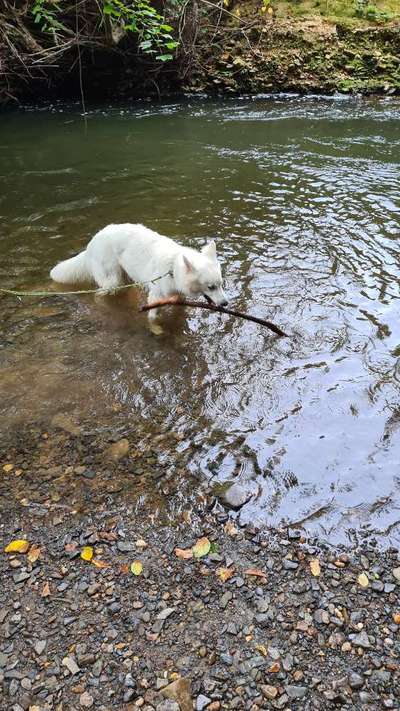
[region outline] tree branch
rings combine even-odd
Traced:
[[[288,335],[277,326],[271,322],[236,310],[226,309],[226,308],[205,302],[199,302],[183,299],[179,297],[169,297],[171,298],[158,300],[143,306],[140,309],[141,312],[145,312],[155,308],[157,308],[169,305],[182,306],[186,306],[206,309],[214,312],[227,314],[260,324],[268,328],[280,337],[288,337]]]

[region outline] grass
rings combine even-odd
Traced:
[[[377,0],[369,2],[365,1],[361,16],[357,11],[358,0],[272,0],[271,4],[277,17],[285,18],[294,17],[313,17],[318,16],[334,20],[357,21],[358,24],[365,22],[369,24],[380,24],[396,20],[400,20],[400,5],[399,0]]]

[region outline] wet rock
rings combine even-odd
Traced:
[[[62,665],[66,667],[70,673],[71,675],[75,675],[80,672],[80,669],[75,660],[71,657],[65,657],[62,661]]]
[[[117,462],[128,455],[130,448],[129,441],[125,438],[113,443],[110,447],[108,447],[105,453],[106,458],[114,462]]]
[[[304,697],[307,693],[307,687],[294,685],[286,685],[285,688],[286,693],[290,699],[294,700],[304,698]]]
[[[191,695],[191,683],[189,679],[182,677],[169,684],[161,690],[161,694],[167,698],[177,702],[179,705],[181,711],[193,711],[193,707]]]
[[[270,685],[261,685],[260,689],[264,697],[271,700],[275,698],[278,694],[278,690],[277,687]]]
[[[361,689],[364,685],[364,678],[360,675],[354,672],[352,672],[349,676],[349,684],[352,689],[357,690]]]
[[[225,490],[220,496],[222,503],[232,509],[237,510],[244,506],[248,502],[251,497],[251,494],[241,484],[237,483],[233,483],[230,487]]]
[[[208,697],[202,694],[201,694],[197,697],[196,702],[196,711],[202,711],[211,703],[211,699]]]
[[[61,413],[57,413],[59,414],[54,415],[51,421],[52,426],[59,428],[74,436],[78,436],[81,432],[80,428],[76,425],[70,417]]]
[[[352,640],[353,645],[355,645],[362,648],[367,649],[371,647],[370,641],[368,635],[365,630],[363,630],[358,634],[354,635],[350,635],[350,639]]]
[[[85,708],[90,708],[93,706],[94,700],[92,696],[86,691],[80,695],[79,700],[81,706]]]

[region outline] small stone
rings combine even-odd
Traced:
[[[85,692],[81,694],[79,699],[80,703],[80,705],[86,708],[91,708],[93,705],[94,701],[92,696],[86,691]]]
[[[47,642],[46,640],[40,640],[35,643],[34,648],[35,653],[39,656],[44,652],[45,648],[46,648]]]
[[[178,704],[172,700],[168,699],[167,699],[156,705],[156,711],[180,711],[180,708]],[[136,701],[134,706],[138,706],[138,702]]]
[[[278,691],[277,687],[270,685],[261,685],[261,691],[264,697],[268,699],[273,699],[277,697]]]
[[[118,541],[117,543],[117,547],[120,552],[131,552],[135,550],[135,545],[133,542],[125,541]]]
[[[400,582],[400,567],[397,567],[392,570],[392,572],[393,576],[396,580]]]
[[[315,613],[314,614],[314,619],[316,623],[321,624],[329,624],[330,619],[328,614],[326,610],[321,609],[317,609]]]
[[[225,609],[232,598],[233,596],[232,592],[228,591],[224,593],[220,599],[219,603],[222,608]]]
[[[191,684],[190,679],[182,677],[172,682],[161,690],[161,694],[167,698],[171,699],[179,704],[180,711],[193,711],[193,707],[191,695]]]
[[[368,635],[364,629],[360,633],[353,636],[352,641],[353,645],[355,645],[363,648],[366,649],[370,648],[371,646]]]
[[[247,503],[247,502],[251,496],[247,490],[239,483],[233,483],[230,487],[226,489],[220,497],[222,502],[223,503],[230,508],[237,510]]]
[[[292,560],[288,559],[284,559],[283,562],[283,568],[286,570],[294,570],[298,568],[298,563]]]
[[[6,667],[6,666],[8,662],[8,655],[7,655],[0,651],[0,669]]]
[[[349,676],[349,684],[352,689],[356,690],[361,689],[364,685],[364,678],[360,675],[354,672],[352,672]]]
[[[211,703],[211,699],[208,697],[202,694],[201,694],[197,697],[196,702],[196,711],[202,711]]]
[[[307,691],[307,687],[301,686],[292,685],[288,685],[284,687],[287,694],[290,699],[298,699],[302,698],[306,695]]]
[[[370,693],[363,691],[362,690],[359,694],[360,701],[364,704],[369,704],[374,703],[375,699],[374,698]]]
[[[62,665],[66,667],[71,674],[72,675],[79,673],[80,669],[75,660],[71,657],[65,657],[62,661]]]
[[[293,668],[294,663],[294,659],[292,655],[289,653],[283,658],[282,663],[283,669],[287,672],[291,671]]]

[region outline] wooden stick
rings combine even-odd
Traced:
[[[277,326],[271,322],[239,311],[229,309],[206,302],[199,302],[183,299],[174,296],[167,299],[163,299],[155,301],[140,308],[140,312],[145,312],[155,308],[171,305],[189,306],[190,307],[201,308],[216,312],[223,313],[234,316],[260,324],[268,328],[280,337],[288,337],[288,335]]]

